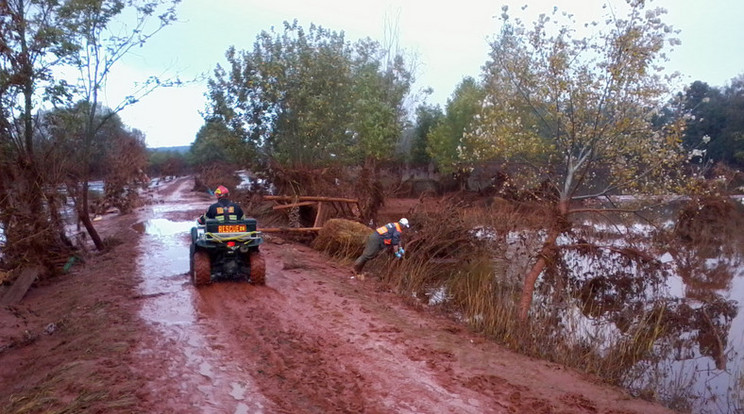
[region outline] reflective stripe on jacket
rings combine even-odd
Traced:
[[[209,207],[207,211],[198,221],[200,224],[204,224],[206,218],[216,219],[221,222],[228,221],[235,221],[244,219],[244,213],[241,207],[237,204],[225,199],[221,199]]]
[[[376,231],[382,238],[385,245],[399,245],[400,243],[402,233],[402,229],[399,223],[395,222],[396,223],[389,223],[384,226],[377,228]]]

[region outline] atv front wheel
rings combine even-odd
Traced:
[[[263,257],[259,251],[255,251],[250,253],[250,278],[251,282],[255,285],[265,285],[265,261]]]
[[[192,282],[195,286],[199,286],[207,284],[211,282],[211,267],[210,258],[207,252],[203,251],[195,251],[193,258],[193,263],[194,261],[192,276]]]

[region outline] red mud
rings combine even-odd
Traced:
[[[210,202],[189,192],[191,181],[178,180],[154,195],[164,203],[146,207],[131,216],[108,217],[98,225],[102,232],[123,242],[110,252],[94,255],[71,273],[32,289],[20,305],[0,309],[0,407],[3,413],[69,412],[74,413],[607,413],[670,413],[663,407],[631,398],[616,388],[605,386],[559,365],[516,355],[425,308],[414,308],[383,288],[374,278],[352,279],[350,269],[301,244],[283,243],[275,236],[261,247],[267,263],[267,286],[256,286],[240,283],[219,283],[196,290],[188,281],[188,233],[175,237],[185,256],[174,261],[156,253],[171,248],[156,241],[138,244],[147,237],[139,223],[152,219],[190,220]]]

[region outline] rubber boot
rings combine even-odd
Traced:
[[[362,261],[356,261],[353,267],[355,275],[356,274],[361,274],[363,268],[365,263]]]

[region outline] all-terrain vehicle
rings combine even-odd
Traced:
[[[196,286],[204,285],[214,281],[227,280],[245,280],[257,285],[265,285],[265,262],[259,251],[259,245],[263,242],[262,233],[257,230],[257,224],[255,219],[248,219],[226,222],[213,219],[207,219],[204,224],[191,228],[190,269],[191,282]]]

